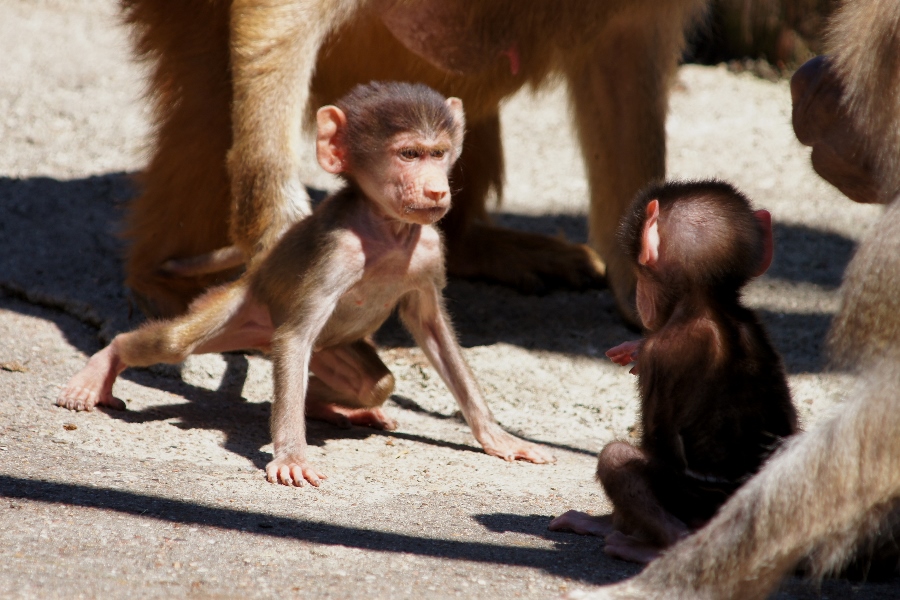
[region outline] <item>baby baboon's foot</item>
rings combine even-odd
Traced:
[[[61,392],[56,401],[58,406],[78,411],[91,411],[97,406],[106,406],[118,410],[123,410],[127,407],[122,400],[114,397],[110,391],[97,390],[93,388],[74,385],[71,381]]]
[[[569,510],[551,521],[547,529],[553,531],[570,531],[582,535],[591,535],[603,537],[610,535],[615,530],[612,521],[612,515],[592,516],[580,511]]]
[[[476,437],[487,454],[499,457],[507,461],[523,460],[538,464],[555,463],[556,459],[547,448],[537,444],[523,440],[509,433],[495,425]]]
[[[70,380],[60,393],[56,401],[57,406],[79,411],[89,411],[98,406],[105,406],[122,411],[126,408],[125,403],[112,395],[112,390],[116,377],[126,367],[118,356],[114,342],[91,357],[86,366],[74,376]]]
[[[647,564],[661,555],[662,549],[638,538],[634,536],[627,535],[619,531],[615,531],[605,537],[605,545],[604,552],[608,555],[623,560],[643,564]]]
[[[307,401],[306,417],[310,419],[324,421],[343,428],[348,428],[353,425],[370,427],[376,429],[389,431],[396,429],[398,425],[396,421],[385,414],[382,408],[358,409],[344,407],[336,404],[313,402]]]
[[[266,476],[268,481],[272,483],[279,483],[283,485],[301,487],[307,482],[314,486],[318,487],[322,481],[328,477],[317,470],[309,464],[305,458],[291,455],[274,459],[266,465]]]

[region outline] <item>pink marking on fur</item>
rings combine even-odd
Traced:
[[[502,52],[501,54],[507,57],[509,61],[510,72],[514,76],[519,73],[521,64],[520,61],[520,56],[517,45],[513,44],[510,48]]]

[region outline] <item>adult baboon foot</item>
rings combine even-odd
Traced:
[[[454,276],[491,281],[512,287],[525,293],[542,294],[558,289],[581,290],[602,288],[606,286],[605,265],[596,253],[588,246],[538,234],[513,230],[478,223],[470,225],[458,239],[448,241],[448,272]]]

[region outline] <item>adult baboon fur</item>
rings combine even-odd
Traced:
[[[153,67],[149,87],[155,122],[152,158],[141,178],[142,192],[132,205],[126,233],[131,242],[127,264],[128,283],[147,312],[169,315],[183,311],[191,297],[212,284],[234,276],[234,271],[178,278],[159,270],[165,260],[192,257],[235,243],[249,260],[273,243],[290,224],[309,213],[309,199],[297,173],[301,128],[309,107],[330,103],[357,83],[375,79],[418,81],[465,102],[468,120],[464,154],[453,173],[454,209],[443,224],[447,236],[449,269],[452,274],[492,279],[536,292],[559,280],[575,287],[597,281],[603,269],[623,312],[633,317],[633,274],[617,249],[614,235],[620,214],[639,188],[665,175],[665,120],[669,85],[684,44],[685,31],[702,12],[706,0],[502,1],[432,0],[121,0],[125,19],[133,27],[137,53]],[[500,102],[524,86],[540,86],[556,76],[567,82],[590,187],[590,243],[606,264],[604,268],[583,246],[488,226],[485,201],[490,191],[503,192],[503,167],[499,115]]]
[[[779,67],[795,67],[814,55],[823,51],[825,27],[828,19],[838,4],[838,0],[712,0],[705,26],[698,28],[691,40],[688,51],[688,59],[706,64],[714,64],[724,61],[745,59],[764,59]]]
[[[855,556],[866,553],[877,540],[891,539],[897,529],[900,498],[900,349],[900,308],[897,297],[900,286],[900,199],[895,199],[859,248],[844,277],[842,305],[831,330],[830,342],[837,364],[859,369],[859,383],[840,412],[791,441],[721,509],[707,526],[680,543],[632,580],[588,594],[588,598],[669,599],[766,598],[805,556],[809,573],[820,576],[838,569]],[[842,84],[837,121],[850,120],[842,138],[822,137],[837,147],[842,140],[858,150],[852,154],[858,161],[868,163],[872,189],[897,190],[900,163],[900,4],[890,0],[848,0],[834,18],[828,37],[829,65]],[[795,104],[795,111],[808,109],[804,103]]]

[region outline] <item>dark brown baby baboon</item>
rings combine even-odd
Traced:
[[[648,562],[664,549],[706,522],[785,438],[796,431],[796,417],[781,360],[755,314],[740,302],[741,287],[767,269],[772,259],[771,220],[767,211],[753,212],[747,199],[730,185],[716,180],[652,186],[641,193],[621,222],[620,235],[626,255],[631,258],[637,271],[637,311],[648,333],[641,342],[627,342],[607,352],[614,361],[624,365],[636,360],[641,400],[641,441],[637,447],[623,441],[608,443],[598,458],[597,477],[614,506],[612,518],[594,518],[574,510],[554,520],[549,527],[606,535],[606,553],[636,562]]]

